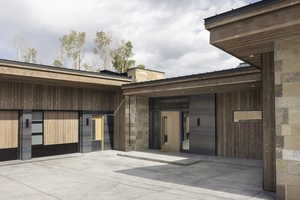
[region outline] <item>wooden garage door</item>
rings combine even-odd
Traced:
[[[55,112],[51,111],[49,112],[44,112],[44,144],[47,145],[61,144],[78,143],[78,113],[76,112],[59,112],[61,111]]]
[[[4,149],[17,148],[18,146],[18,112],[16,111],[0,111],[0,149]]]

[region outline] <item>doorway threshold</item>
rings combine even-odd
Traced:
[[[148,151],[137,151],[123,152],[117,153],[118,156],[123,157],[150,161],[162,163],[177,165],[182,166],[189,166],[200,162],[203,161],[199,156],[193,154],[181,153],[174,153],[164,152],[157,150],[150,150]]]
[[[228,164],[239,166],[244,166],[262,168],[263,164],[262,160],[243,159],[239,158],[233,158],[218,156],[203,155],[190,153],[176,152],[164,152],[160,150],[143,150],[141,151],[118,152],[117,155],[121,157],[125,157],[130,158],[151,161],[156,162],[176,165],[183,166],[187,166],[195,164],[201,162],[210,162]]]

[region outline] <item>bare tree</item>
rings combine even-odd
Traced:
[[[99,31],[101,32],[96,32],[96,37],[94,41],[95,44],[94,53],[98,55],[103,62],[103,68],[105,69],[111,65],[111,55],[112,47],[111,49],[112,40],[111,36],[110,36],[106,33],[103,31]]]
[[[73,68],[76,69],[81,69],[81,64],[83,56],[83,47],[85,43],[85,32],[81,32],[71,31],[70,33],[65,35],[61,38],[59,39],[61,43],[61,55],[62,57],[64,51],[68,57],[71,58],[71,59],[73,63]],[[63,66],[63,58],[61,58],[60,62]]]

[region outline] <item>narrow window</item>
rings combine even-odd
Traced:
[[[32,115],[32,145],[42,145],[43,143],[43,112],[33,112]]]

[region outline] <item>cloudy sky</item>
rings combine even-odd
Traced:
[[[93,40],[96,31],[104,30],[118,40],[132,40],[134,47],[134,58],[138,64],[144,64],[147,68],[164,71],[168,77],[198,73],[235,67],[240,61],[226,54],[209,44],[209,34],[204,28],[203,19],[223,12],[249,4],[258,0],[42,0],[11,0],[0,2],[1,11],[0,16],[0,58],[17,60],[17,51],[14,42],[23,38],[25,47],[32,47],[38,49],[38,62],[45,64],[51,64],[58,54],[59,48],[58,38],[72,30],[87,32],[87,43],[85,47],[85,58],[88,63],[98,63],[98,58],[92,54]]]

